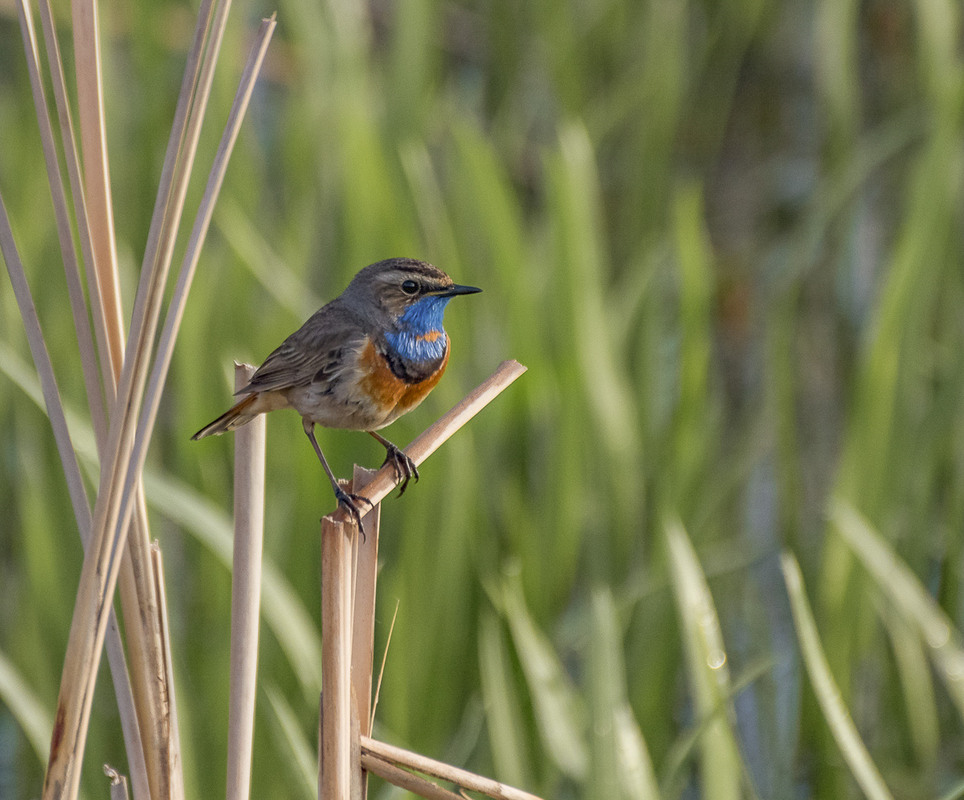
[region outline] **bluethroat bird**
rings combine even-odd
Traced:
[[[395,258],[375,263],[359,271],[341,295],[317,311],[267,358],[246,386],[235,394],[243,396],[232,408],[192,436],[194,440],[238,428],[260,414],[280,408],[294,408],[302,417],[304,429],[334,490],[336,499],[361,526],[360,502],[371,505],[367,498],[342,491],[315,437],[314,426],[366,431],[386,448],[386,464],[392,462],[403,493],[410,479],[420,477],[413,461],[377,431],[416,407],[438,383],[448,363],[451,341],[443,327],[443,313],[448,302],[457,295],[477,293],[479,288],[455,284],[447,274],[427,262],[405,258]]]

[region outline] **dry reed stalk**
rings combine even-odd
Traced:
[[[358,726],[358,735],[370,735],[372,720],[372,685],[377,566],[381,508],[380,503],[367,514],[366,537],[353,536],[353,545],[355,549],[352,594],[351,682],[354,707],[353,724]],[[359,740],[353,731],[352,739],[353,751],[351,759],[353,778],[357,783],[357,790],[353,784],[353,793],[362,798],[367,797],[367,774],[361,768],[360,753],[353,752]],[[377,472],[356,465],[353,472],[352,491],[361,494]]]
[[[92,334],[82,287],[80,268],[73,245],[65,191],[49,112],[40,74],[39,52],[29,4],[21,1],[18,6],[26,53],[54,210],[90,414],[98,449],[101,454],[106,441],[106,416]],[[152,581],[145,586],[136,580],[139,564],[149,568],[149,559],[143,552],[140,558],[126,556],[120,584],[128,638],[128,651],[131,655],[133,682],[122,661],[123,650],[113,624],[108,625],[108,650],[126,748],[130,756],[131,771],[136,798],[146,798],[149,784],[145,770],[155,748],[149,748],[145,759],[142,735],[144,729],[150,731],[151,719],[145,719],[144,686],[153,687],[160,672],[156,649],[146,651],[139,621],[156,619],[156,611],[137,602],[139,594],[150,600],[155,596]],[[89,264],[93,262],[87,225],[86,208],[78,176],[76,155],[58,46],[49,4],[41,4],[41,10],[52,80],[61,116],[61,131],[71,136],[62,141],[75,200],[82,251]],[[139,492],[137,526],[143,533],[131,541],[146,543],[147,517],[143,494]],[[114,365],[102,361],[106,394],[112,398],[114,389],[114,367],[119,370],[119,361]],[[130,699],[137,714],[128,709]]]
[[[121,301],[117,262],[106,137],[97,0],[72,0],[73,37],[81,152],[83,157],[84,179],[84,192],[93,257],[93,261],[89,266],[95,270],[102,300],[113,304],[104,317],[114,342],[122,340]]]
[[[22,264],[17,253],[5,207],[0,196],[0,244],[18,303],[42,389],[49,419],[51,423],[84,549],[88,548],[92,526],[91,513],[75,452],[71,443],[60,396]],[[114,611],[110,609],[105,633],[106,646],[125,743],[129,756],[129,765],[137,797],[148,797],[148,781],[133,693]]]
[[[105,386],[110,388],[110,397],[116,391],[115,364],[117,372],[123,356],[123,329],[119,317],[111,325],[112,336],[109,342],[99,280],[93,267],[94,257],[77,147],[60,50],[50,0],[42,0],[39,5],[47,59],[60,127],[66,167],[77,226],[77,233],[83,262],[89,266],[86,272],[89,300],[97,348]],[[106,428],[106,406],[99,413],[101,421],[94,420],[94,429],[99,441],[106,440],[106,430],[98,434],[98,428]],[[116,312],[116,302],[109,307]]]
[[[248,58],[207,182],[178,275],[159,341],[135,437],[135,446],[127,476],[125,491],[139,483],[140,466],[143,462],[146,448],[152,433],[173,354],[174,346],[203,244],[233,148],[238,136],[275,24],[273,19],[263,21]],[[169,731],[171,736],[159,739],[156,744],[158,752],[163,752],[173,745],[177,730],[160,719],[158,729],[161,733]],[[135,524],[128,543],[132,546],[141,541]],[[150,705],[156,708],[158,697]],[[173,693],[173,684],[166,691]],[[142,598],[146,604],[150,598]],[[255,572],[260,577],[260,568]],[[245,774],[251,773],[249,766]]]
[[[173,706],[173,683],[165,678],[168,674],[164,659],[168,646],[160,622],[167,608],[161,603],[163,573],[158,574],[152,567],[147,510],[142,485],[138,482],[135,495],[135,508],[118,578],[118,589],[123,615],[129,666],[149,789],[149,797],[169,797],[171,783],[180,779],[171,775],[167,766],[172,760],[169,750],[177,745],[177,730],[170,717]],[[135,800],[143,799],[142,787],[135,781],[134,791]]]
[[[398,787],[430,800],[466,800],[465,795],[448,790],[420,776],[407,771],[390,762],[363,752],[361,760],[363,768],[367,771]]]
[[[363,736],[361,740],[362,760],[363,766],[379,775],[377,762],[385,762],[419,772],[446,781],[468,790],[481,793],[495,800],[541,800],[538,796],[462,769],[426,757],[410,751]]]
[[[46,798],[76,795],[97,666],[106,625],[105,610],[117,580],[119,553],[126,543],[127,531],[153,418],[138,427],[139,439],[135,438],[135,421],[145,422],[139,414],[169,266],[189,176],[213,75],[213,67],[223,32],[229,3],[220,4],[212,15],[211,4],[205,3],[187,68],[161,180],[132,321],[131,347],[126,351],[117,393],[111,406],[111,423],[94,517],[93,544],[85,557],[64,667],[44,792]],[[212,17],[214,21],[210,39],[207,35]],[[161,721],[160,729],[172,730]],[[201,46],[209,38],[209,47]]]
[[[321,533],[322,605],[322,667],[321,732],[319,744],[319,797],[343,800],[349,799],[352,783],[351,740],[352,703],[351,698],[351,580],[352,540],[358,533],[356,524],[340,522],[330,514],[322,519]]]
[[[366,516],[365,537],[354,537],[353,544],[356,549],[353,574],[353,587],[351,680],[356,699],[356,707],[362,735],[371,735],[371,716],[375,605],[378,564],[377,562],[381,507],[379,503]],[[351,491],[361,493],[378,472],[355,465]]]
[[[158,716],[168,724],[168,729],[163,735],[166,745],[159,755],[164,759],[162,769],[167,794],[163,795],[171,800],[184,800],[183,774],[181,767],[180,740],[178,733],[177,707],[173,691],[174,684],[170,645],[170,630],[166,612],[167,606],[162,553],[156,541],[152,544],[150,554],[153,580],[158,592],[158,627],[163,648],[163,672],[158,675],[158,683],[169,691],[162,699],[162,704]]]
[[[37,116],[48,181],[50,187],[57,233],[64,266],[70,304],[80,356],[80,361],[92,424],[98,444],[102,445],[106,432],[106,413],[99,379],[94,344],[82,283],[80,266],[75,251],[65,188],[41,72],[38,43],[30,7],[26,0],[19,0],[18,12],[35,108]]]
[[[91,530],[91,514],[75,452],[72,446],[57,385],[22,264],[17,253],[6,209],[0,195],[0,245],[18,304],[39,378],[48,414],[61,460],[83,545],[88,546]],[[146,774],[133,698],[115,615],[111,608],[108,618],[106,645],[125,742],[129,755],[129,765],[136,785],[146,792]]]
[[[249,800],[258,654],[261,571],[263,542],[266,427],[264,416],[260,416],[235,432],[234,523],[232,584],[229,715],[226,800]],[[255,370],[251,365],[235,364],[235,388],[240,389],[248,383]]]
[[[164,764],[172,761],[168,751],[176,745],[176,730],[160,710],[171,706],[172,687],[157,679],[164,674],[163,655],[166,647],[157,624],[160,614],[157,588],[151,568],[148,518],[143,490],[138,480],[133,520],[118,582],[125,623],[132,692],[138,725],[133,728],[122,709],[121,718],[131,769],[135,798],[153,797],[169,797],[168,786],[172,779]],[[112,402],[123,357],[124,341],[113,250],[105,244],[108,236],[102,236],[100,262],[95,259],[78,163],[77,152],[53,15],[49,2],[43,2],[41,12],[50,71],[61,124],[61,136],[74,203],[81,251],[88,266],[88,283],[103,377],[104,393]],[[96,374],[97,359],[93,355],[94,343],[80,286],[79,268],[72,247],[64,247],[65,235],[60,236],[91,413],[99,453],[102,458],[107,436],[105,413]],[[54,201],[58,220],[66,215],[66,198],[57,160],[48,156],[48,169]],[[44,101],[42,109],[45,152],[54,153],[46,142],[53,139]],[[109,234],[110,220],[100,230]],[[109,303],[102,304],[102,286]],[[98,84],[89,80],[84,85]]]
[[[368,731],[371,723],[371,685],[375,588],[377,565],[377,525],[380,500],[399,482],[393,466],[387,465],[373,475],[357,472],[356,480],[367,478],[363,492],[373,505],[363,518],[368,521],[365,540],[360,542],[356,523],[341,508],[322,519],[322,691],[319,751],[319,797],[339,800],[365,797],[366,787],[359,768],[369,769],[384,777],[391,775],[412,791],[421,790],[426,797],[450,798],[459,796],[385,763],[385,755],[364,753],[365,742],[373,741],[361,732],[362,723]],[[405,453],[418,465],[526,370],[516,361],[506,361],[484,382],[410,444]],[[475,784],[502,789],[502,784],[441,764],[450,773],[471,777]],[[349,539],[358,552],[357,571],[352,572],[352,550]],[[535,796],[517,793],[514,800],[533,800]],[[358,493],[360,486],[355,484],[351,490]],[[427,758],[425,764],[438,765]]]
[[[487,379],[409,444],[403,451],[418,466],[459,429],[469,421],[500,393],[526,371],[526,367],[513,359],[502,362]],[[391,464],[385,464],[366,486],[365,496],[375,507],[392,491],[399,481]],[[339,507],[332,515],[340,521],[347,522],[350,518],[343,508]],[[364,522],[369,511],[361,514]]]
[[[360,722],[356,712],[356,701],[353,683],[351,697],[352,702],[351,707],[350,752],[349,756],[350,772],[350,800],[367,800],[367,773],[361,767],[360,730]]]

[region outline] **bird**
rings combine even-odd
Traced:
[[[391,258],[366,266],[357,273],[342,294],[319,309],[266,358],[245,386],[234,394],[240,398],[229,410],[191,436],[193,441],[234,430],[263,413],[292,407],[301,417],[306,434],[334,490],[335,497],[362,529],[360,504],[372,505],[368,498],[341,489],[315,437],[314,427],[366,431],[386,449],[385,464],[392,463],[403,494],[410,480],[420,478],[416,465],[401,449],[377,432],[419,405],[441,379],[450,358],[450,339],[443,327],[443,311],[453,297],[481,292],[478,287],[456,284],[445,272],[429,263],[411,258]]]

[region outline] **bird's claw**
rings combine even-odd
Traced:
[[[369,499],[361,495],[349,493],[339,488],[336,488],[335,495],[339,506],[343,506],[349,515],[353,518],[357,525],[364,541],[366,536],[362,520],[362,514],[357,503],[366,503],[370,508],[374,505]]]
[[[416,465],[412,459],[399,448],[393,444],[386,446],[386,458],[382,465],[391,464],[395,472],[396,479],[399,480],[400,491],[398,496],[401,497],[407,487],[409,481],[413,478],[417,483],[420,476]]]

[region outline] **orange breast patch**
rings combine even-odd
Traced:
[[[417,406],[437,384],[445,371],[449,355],[449,348],[446,348],[445,355],[439,368],[427,378],[417,383],[408,383],[395,376],[387,362],[377,351],[370,340],[364,348],[359,359],[359,367],[363,376],[359,384],[362,391],[372,402],[379,413],[386,416],[386,424]]]

